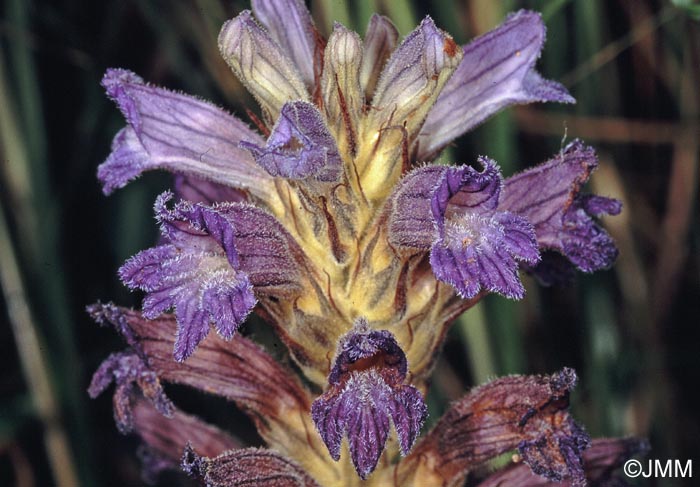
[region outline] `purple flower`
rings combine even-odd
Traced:
[[[503,294],[509,297],[521,298],[525,292],[518,276],[518,261],[534,265],[540,259],[533,228],[527,220],[507,211],[496,211],[503,182],[501,175],[493,161],[483,158],[479,162],[485,167],[481,173],[469,166],[453,167],[432,165],[416,170],[405,176],[395,193],[390,223],[390,239],[395,245],[425,249],[430,248],[430,263],[436,278],[453,286],[463,298],[473,298],[482,289]]]
[[[401,41],[390,19],[374,15],[363,38],[338,23],[324,40],[301,0],[253,0],[252,8],[223,24],[218,40],[222,57],[262,108],[261,135],[234,116],[202,100],[149,85],[131,71],[109,69],[102,83],[127,120],[97,174],[107,195],[150,169],[164,169],[175,174],[174,194],[168,191],[156,199],[155,212],[162,234],[158,244],[133,256],[118,270],[123,283],[146,294],[140,311],[98,304],[88,309],[97,322],[113,324],[130,348],[107,359],[94,376],[89,392],[94,397],[115,381],[115,415],[119,428],[140,435],[146,475],[177,466],[208,485],[310,486],[356,484],[346,476],[352,464],[360,478],[379,485],[460,485],[468,473],[498,455],[517,450],[528,471],[516,466],[503,471],[531,486],[530,470],[545,480],[582,485],[586,478],[605,481],[599,456],[587,463],[588,436],[568,413],[568,398],[577,378],[570,368],[550,376],[513,376],[483,385],[456,402],[430,432],[418,439],[428,413],[424,397],[434,364],[452,320],[489,292],[520,300],[526,293],[518,272],[531,271],[553,282],[576,268],[589,272],[610,266],[616,255],[615,245],[593,217],[620,212],[618,201],[581,192],[596,163],[595,153],[577,140],[548,162],[504,180],[496,162],[482,155],[475,166],[430,163],[443,147],[496,112],[511,105],[539,101],[574,102],[563,86],[543,78],[533,69],[545,40],[545,26],[536,12],[518,11],[493,31],[461,47],[428,16]],[[268,448],[250,448],[217,427],[179,410],[164,393],[162,382],[195,388],[227,399],[249,416]],[[295,368],[283,366],[238,331],[252,311],[268,322],[287,349]],[[624,455],[609,450],[616,466]]]
[[[408,368],[405,355],[392,335],[386,331],[371,331],[365,319],[359,318],[349,333],[340,340],[333,367],[328,378],[329,389],[313,403],[311,411],[313,420],[333,459],[339,460],[342,437],[347,436],[353,464],[360,477],[364,479],[374,470],[384,449],[391,419],[398,435],[401,454],[407,455],[414,443],[427,416],[427,408],[420,392],[413,386],[403,384]]]
[[[230,339],[255,305],[254,288],[294,287],[295,268],[285,244],[286,235],[273,218],[256,208],[238,204],[221,205],[214,207],[183,202],[170,209],[165,205],[173,197],[169,192],[158,197],[155,209],[165,243],[137,254],[120,268],[119,274],[124,283],[132,289],[141,289],[147,293],[143,303],[143,313],[146,318],[154,318],[174,307],[179,327],[174,353],[177,360],[184,360],[207,335],[211,323],[222,337]]]
[[[498,205],[526,218],[533,224],[540,248],[546,251],[554,251],[565,257],[574,266],[584,272],[591,272],[609,267],[617,257],[617,250],[611,238],[592,218],[607,214],[616,215],[622,210],[619,200],[591,195],[581,195],[581,189],[597,165],[597,158],[593,149],[576,140],[563,149],[560,154],[549,161],[505,180],[504,200]],[[546,268],[534,268],[537,274],[552,275],[552,265],[545,262]],[[566,268],[553,271],[560,274],[566,274]],[[533,186],[540,190],[532,191]]]

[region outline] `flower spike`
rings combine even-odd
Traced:
[[[564,87],[539,75],[534,67],[546,37],[541,15],[523,10],[508,17],[502,25],[462,48],[428,16],[402,40],[389,18],[372,15],[364,38],[336,21],[326,39],[318,32],[304,0],[251,0],[252,6],[224,24],[217,39],[224,60],[261,107],[261,115],[248,111],[260,133],[218,108],[195,98],[151,86],[127,70],[108,69],[102,84],[127,119],[98,175],[107,194],[149,169],[165,169],[175,174],[174,190],[158,197],[154,209],[161,233],[158,243],[127,260],[118,272],[126,287],[145,293],[140,311],[99,304],[88,309],[98,323],[112,322],[130,348],[108,358],[95,375],[89,392],[94,396],[115,381],[114,410],[120,429],[132,428],[142,437],[144,465],[152,477],[176,464],[210,486],[259,485],[268,487],[354,485],[368,479],[374,485],[460,485],[470,473],[470,484],[511,485],[483,472],[484,463],[513,450],[519,462],[502,477],[524,487],[562,482],[578,487],[588,479],[614,480],[595,471],[609,467],[595,455],[586,466],[587,435],[568,413],[568,396],[577,379],[570,368],[550,376],[506,377],[478,388],[452,406],[415,448],[428,413],[424,396],[441,346],[454,319],[490,292],[519,300],[525,293],[519,270],[533,272],[543,281],[554,282],[578,269],[588,272],[610,266],[618,250],[594,218],[621,211],[617,200],[580,192],[597,163],[593,151],[576,140],[548,162],[504,180],[496,161],[481,155],[473,165],[430,162],[451,141],[506,106],[539,101],[574,102]],[[228,399],[250,419],[268,448],[246,448],[221,430],[179,410],[166,398],[160,381]],[[269,325],[285,349],[271,355],[238,331],[252,311]]]

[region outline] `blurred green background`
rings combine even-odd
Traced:
[[[700,6],[691,0],[443,0],[436,2],[373,0],[362,2],[314,0],[311,5],[319,28],[327,33],[334,18],[362,33],[372,11],[390,15],[403,35],[428,13],[461,43],[496,26],[510,9],[539,9],[548,25],[548,40],[538,69],[547,77],[562,81],[579,101],[575,106],[530,105],[506,111],[468,135],[444,155],[451,161],[472,162],[478,153],[494,157],[508,174],[546,159],[561,148],[562,139],[581,138],[597,148],[601,167],[592,179],[591,190],[624,200],[623,215],[603,221],[622,251],[613,270],[579,277],[567,288],[543,288],[527,278],[528,296],[520,303],[493,296],[458,320],[447,340],[429,399],[432,419],[471,386],[503,374],[552,372],[566,365],[574,367],[581,377],[572,408],[593,436],[641,435],[652,441],[651,458],[693,460],[700,471],[700,420],[695,392],[700,382],[700,230],[697,199],[700,134]],[[219,57],[215,39],[221,23],[249,5],[242,1],[198,0],[27,1],[3,0],[0,21],[0,369],[0,485],[141,485],[135,438],[119,435],[112,420],[110,393],[91,402],[85,392],[93,371],[108,354],[124,347],[118,335],[89,321],[83,307],[98,300],[138,306],[138,296],[127,293],[114,272],[127,257],[153,243],[157,232],[151,209],[154,196],[171,184],[167,174],[149,174],[108,198],[102,195],[95,174],[123,120],[98,84],[106,67],[130,68],[151,82],[208,98],[246,118],[244,106],[255,106]],[[231,406],[200,395],[189,399],[188,409],[233,427],[251,428]],[[666,479],[637,485],[684,486],[682,480]],[[161,486],[179,482],[175,477],[165,477]]]

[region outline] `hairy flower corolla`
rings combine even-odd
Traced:
[[[597,162],[594,150],[574,140],[546,163],[505,179],[495,161],[484,156],[461,166],[431,163],[446,145],[506,106],[534,102],[574,102],[563,86],[543,78],[533,69],[546,37],[541,16],[525,10],[513,14],[499,27],[462,48],[428,16],[402,42],[389,19],[374,15],[363,38],[338,23],[324,40],[301,0],[253,0],[253,12],[244,11],[224,25],[218,39],[223,58],[261,106],[259,132],[209,102],[149,85],[129,70],[109,69],[102,83],[127,120],[97,174],[107,195],[151,168],[175,173],[175,189],[158,197],[154,209],[162,234],[159,244],[132,257],[118,271],[127,287],[145,292],[141,312],[98,303],[88,309],[98,322],[114,324],[130,348],[105,360],[89,390],[94,397],[115,381],[115,416],[122,431],[135,430],[147,446],[144,457],[151,473],[174,464],[184,450],[181,468],[211,485],[451,485],[459,485],[468,473],[498,455],[515,450],[535,474],[516,465],[498,474],[521,479],[519,485],[543,485],[549,482],[604,483],[621,460],[641,445],[633,442],[592,442],[568,413],[568,397],[577,377],[569,368],[549,376],[507,377],[478,388],[453,405],[430,433],[418,439],[428,412],[424,398],[432,368],[451,322],[489,292],[520,300],[525,292],[519,273],[526,270],[552,282],[575,267],[587,273],[610,266],[617,254],[613,241],[592,217],[620,212],[617,200],[580,193]],[[231,400],[250,416],[270,449],[245,448],[234,437],[179,410],[166,396],[160,381],[187,385]],[[303,380],[237,331],[251,311],[265,319],[283,341]]]

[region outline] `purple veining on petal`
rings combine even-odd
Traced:
[[[553,81],[545,80],[533,69],[544,43],[546,29],[539,13],[522,10],[508,17],[501,26],[471,42],[463,48],[464,57],[461,63],[442,91],[426,120],[418,140],[418,160],[429,159],[451,141],[475,127],[496,112],[512,104],[551,101],[569,103],[575,102],[563,86]]]
[[[133,425],[132,410],[132,403],[136,388],[140,389],[146,399],[162,414],[169,417],[173,414],[173,405],[165,394],[157,376],[146,364],[143,359],[134,351],[129,351],[114,353],[104,360],[93,376],[88,391],[91,398],[95,398],[103,392],[113,382],[117,385],[113,398],[115,420],[120,431],[124,433],[131,431]]]
[[[565,147],[558,156],[546,162],[507,179],[498,209],[510,211],[528,219],[534,226],[540,248],[544,250],[554,250],[564,255],[571,263],[584,272],[592,272],[610,266],[617,256],[617,250],[611,237],[591,217],[607,214],[614,215],[621,211],[621,204],[616,200],[593,195],[580,195],[581,189],[598,163],[594,150],[577,140]],[[542,269],[545,281],[559,281],[552,272],[555,268],[551,266]]]
[[[256,143],[244,141],[239,146],[249,150],[257,163],[273,176],[294,179],[304,179],[312,176],[321,181],[332,182],[338,180],[342,174],[343,164],[334,139],[328,130],[322,116],[316,107],[309,103],[301,101],[287,102],[282,108],[280,115],[264,147]]]
[[[251,0],[252,8],[255,15],[266,28],[271,36],[285,51],[288,56],[295,64],[308,88],[313,88],[315,80],[314,71],[314,62],[317,58],[317,47],[314,35],[315,28],[311,15],[302,0]]]
[[[193,175],[208,181],[237,188],[247,188],[256,195],[264,198],[266,185],[271,178],[255,164],[248,153],[237,146],[240,140],[261,141],[260,137],[239,120],[213,105],[195,98],[145,84],[141,78],[129,71],[118,69],[108,69],[102,82],[108,94],[118,105],[129,125],[116,135],[112,145],[112,151],[107,159],[98,169],[98,177],[103,184],[103,190],[107,194],[123,186],[146,170],[163,169],[179,174]]]
[[[483,289],[513,298],[521,298],[525,292],[518,275],[519,263],[536,264],[540,258],[534,231],[526,219],[512,213],[496,210],[502,185],[500,171],[493,161],[481,157],[482,172],[470,167],[427,166],[414,171],[405,177],[395,194],[390,222],[390,241],[395,245],[430,249],[430,263],[437,279],[453,286],[463,298],[473,298]]]
[[[459,48],[448,34],[437,28],[433,20],[427,15],[417,28],[408,34],[387,60],[377,84],[372,100],[368,126],[378,129],[385,124],[404,124],[409,138],[412,139],[420,128],[432,104],[437,97],[438,91],[447,78],[457,67],[462,56]]]
[[[371,330],[364,319],[360,317],[352,330],[340,340],[334,364],[329,375],[329,389],[312,404],[312,418],[333,460],[339,460],[342,437],[347,435],[353,465],[361,478],[365,479],[375,468],[383,451],[392,421],[397,432],[402,455],[408,454],[418,435],[427,415],[427,408],[420,392],[413,386],[403,384],[407,373],[407,363],[405,355],[390,332]]]
[[[448,166],[434,165],[429,165],[414,170],[405,176],[394,190],[394,194],[391,198],[392,208],[389,224],[389,241],[394,245],[405,247],[428,249],[438,236],[438,224],[435,218],[431,204],[432,197],[448,169]]]

